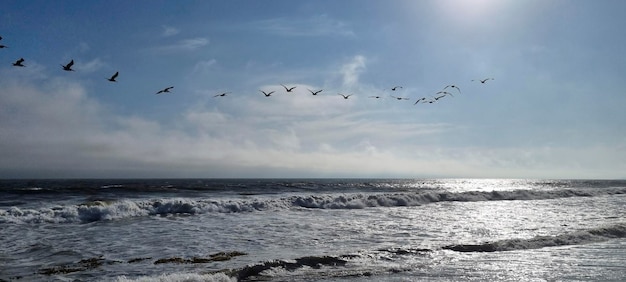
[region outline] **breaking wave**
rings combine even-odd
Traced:
[[[333,256],[310,256],[306,257],[298,258],[292,261],[280,260],[275,260],[247,266],[243,268],[232,271],[230,274],[239,280],[246,280],[252,277],[265,276],[262,274],[267,273],[276,272],[277,269],[290,272],[303,267],[318,268],[325,266],[343,266],[348,262],[342,258]]]
[[[553,236],[539,236],[528,239],[510,239],[493,242],[489,242],[480,244],[470,244],[452,245],[441,247],[444,249],[462,252],[487,252],[508,251],[532,249],[537,249],[547,247],[587,244],[605,241],[612,239],[626,237],[626,224],[623,223],[615,225],[591,229],[577,231],[569,233]]]
[[[405,192],[397,193],[371,193],[327,194],[273,198],[242,199],[234,200],[216,200],[185,198],[171,198],[143,200],[95,201],[78,205],[60,206],[38,209],[22,209],[18,207],[13,207],[6,209],[0,209],[0,223],[87,223],[91,222],[143,216],[189,214],[254,212],[264,210],[281,210],[293,208],[332,209],[361,209],[371,207],[417,206],[431,203],[457,201],[462,202],[488,201],[527,200],[537,200],[576,197],[589,197],[620,194],[626,194],[626,186],[600,189],[568,189],[543,191],[530,190],[494,191],[489,192],[475,191],[458,193],[442,191]]]
[[[238,280],[236,278],[230,277],[222,273],[210,274],[183,273],[173,273],[171,274],[163,274],[155,276],[151,276],[136,278],[135,279],[129,278],[123,276],[116,279],[115,282],[235,282]]]

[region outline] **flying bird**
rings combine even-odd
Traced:
[[[415,105],[419,103],[421,101],[423,101],[427,98],[423,97],[421,98],[420,98],[413,104]]]
[[[170,93],[170,90],[174,88],[172,85],[171,87],[167,87],[157,92],[156,94],[166,93]]]
[[[436,96],[438,97],[432,97],[436,100],[434,101],[437,101],[442,98],[446,96],[445,93],[444,95]]]
[[[378,99],[383,97],[381,96],[369,96],[369,98],[373,98]]]
[[[215,97],[223,97],[232,92],[223,92],[225,93],[221,93],[214,96]]]
[[[323,90],[324,89],[315,91],[308,89],[307,89],[312,95],[316,95],[323,91]]]
[[[449,95],[455,97],[449,92],[444,91],[440,91],[435,94],[438,94]]]
[[[261,92],[266,96],[264,97],[269,97],[276,91],[272,91],[267,93],[265,91],[259,90]]]
[[[352,97],[352,94],[346,95],[344,95],[340,93],[338,95],[342,96],[344,99],[348,99],[351,95]]]
[[[61,65],[63,69],[63,70],[68,71],[74,71],[74,70],[70,68],[74,65],[74,63],[73,59],[66,65]]]
[[[486,78],[485,79],[481,79],[477,80],[484,84],[486,81],[490,80],[494,80],[494,78]],[[476,80],[471,80],[474,81]]]
[[[4,48],[8,48],[8,46],[4,45],[0,45],[0,49]]]
[[[391,95],[390,95],[391,97],[396,99],[399,100],[409,100],[409,98],[403,97],[398,97]]]
[[[292,92],[292,90],[296,88],[296,86],[288,88],[287,86],[280,84],[280,85],[284,87],[287,92]]]
[[[114,74],[109,78],[107,80],[111,82],[117,82],[116,79],[119,74],[119,72],[117,72]]]
[[[396,91],[398,89],[404,88],[401,86],[395,86],[391,88],[392,91]]]
[[[444,90],[448,88],[453,88],[457,89],[458,92],[461,93],[460,88],[455,85],[448,85],[442,89]]]
[[[24,61],[24,60],[25,59],[22,58],[18,59],[15,63],[14,61],[13,66],[24,67],[26,66],[22,64]]]

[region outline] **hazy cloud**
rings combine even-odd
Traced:
[[[606,159],[614,163],[620,158],[626,158],[623,151],[617,155],[611,147],[575,148],[541,147],[519,148],[446,148],[414,144],[410,141],[453,130],[449,125],[411,124],[368,119],[364,114],[335,112],[324,119],[322,114],[313,112],[292,113],[293,117],[285,118],[283,110],[258,116],[254,108],[269,100],[259,97],[258,102],[238,104],[249,114],[233,116],[211,107],[195,106],[173,123],[164,124],[136,116],[124,116],[109,111],[97,101],[89,98],[85,89],[79,84],[57,79],[36,88],[19,82],[0,85],[7,91],[0,92],[0,126],[2,137],[0,141],[0,176],[109,177],[236,177],[244,175],[251,177],[332,177],[349,175],[356,177],[416,177],[449,175],[479,177],[576,177],[569,170],[586,173],[591,176],[602,177]],[[338,110],[345,105],[343,99],[328,95],[325,102],[331,108],[334,103]],[[294,97],[284,96],[282,100],[273,100],[285,109]],[[594,169],[585,169],[592,163]]]
[[[343,79],[342,85],[347,88],[352,88],[359,83],[359,74],[365,70],[366,66],[366,61],[365,56],[357,55],[349,62],[343,65],[341,69]]]
[[[97,71],[101,69],[106,66],[106,63],[104,62],[99,58],[95,58],[90,61],[84,62],[85,63],[76,61],[76,68],[81,70],[79,71],[84,72],[85,72],[89,73]]]
[[[208,60],[200,61],[199,61],[195,64],[193,68],[192,73],[197,73],[201,74],[206,72],[213,66],[217,63],[217,60],[213,59]]]
[[[198,37],[196,38],[184,39],[172,44],[162,46],[154,48],[155,51],[160,52],[169,52],[188,51],[192,51],[200,48],[205,46],[209,44],[209,40],[206,38]]]
[[[176,28],[169,26],[164,25],[162,26],[163,30],[162,35],[164,37],[169,37],[180,33],[180,30]]]
[[[354,32],[350,29],[349,25],[341,21],[332,19],[326,15],[320,15],[307,18],[277,18],[254,22],[253,25],[256,28],[269,33],[285,36],[354,36]]]

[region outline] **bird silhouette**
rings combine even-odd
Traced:
[[[449,95],[455,97],[449,92],[444,91],[440,91],[435,94],[438,94]]]
[[[75,71],[72,69],[71,68],[74,64],[73,58],[69,63],[65,65],[61,65],[63,69],[63,70],[68,71]]]
[[[409,98],[403,97],[398,97],[391,95],[390,95],[391,97],[396,99],[399,100],[409,100]]]
[[[22,58],[18,59],[15,63],[14,61],[13,66],[24,67],[26,66],[24,65],[23,64],[24,60],[25,59]]]
[[[167,87],[157,92],[156,94],[166,93],[170,93],[170,90],[174,88],[172,85],[171,87]]]
[[[439,95],[441,96],[432,97],[436,100],[434,101],[437,101],[442,98],[446,96],[445,93],[444,95]]]
[[[216,97],[223,97],[232,92],[224,92],[216,95],[213,96]]]
[[[266,93],[265,91],[259,90],[261,92],[266,96],[264,97],[270,97],[275,91],[268,92]]]
[[[401,86],[395,86],[391,88],[392,91],[396,91],[398,89],[404,88]]]
[[[111,82],[117,82],[116,79],[119,74],[119,72],[117,72],[114,74],[109,78],[107,80]]]
[[[420,98],[413,104],[415,105],[419,103],[421,101],[423,101],[427,98],[423,97],[421,98]]]
[[[481,82],[483,85],[486,81],[490,80],[494,80],[494,78],[486,78],[484,79],[478,79],[477,81]],[[477,80],[473,80],[471,81],[475,81]]]
[[[344,99],[348,99],[351,95],[352,97],[352,94],[346,95],[339,93],[338,95],[342,96]]]
[[[279,84],[284,87],[287,92],[292,92],[292,90],[296,88],[296,86],[288,88],[288,87],[282,84]]]
[[[383,97],[381,96],[369,96],[369,98],[373,98],[378,99]]]
[[[0,45],[0,49],[7,48],[9,47],[5,45]]]
[[[308,89],[307,89],[312,95],[316,95],[323,91],[323,90],[324,89],[315,91]]]
[[[448,88],[453,88],[457,89],[458,92],[461,93],[460,88],[455,85],[448,85],[442,89],[444,90]]]

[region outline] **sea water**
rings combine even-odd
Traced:
[[[626,181],[614,180],[442,179],[92,179],[88,180],[0,180],[0,281],[626,281]]]

